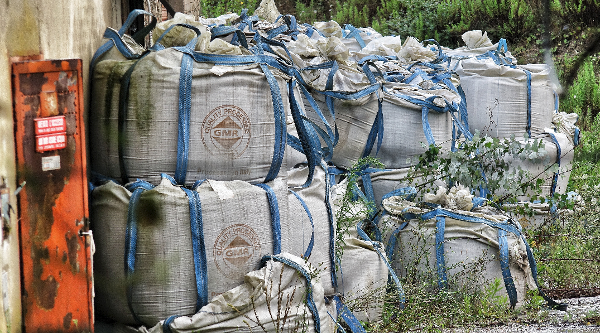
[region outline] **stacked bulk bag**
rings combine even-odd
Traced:
[[[522,160],[510,161],[512,167],[519,167],[529,172],[534,181],[539,178],[543,180],[541,187],[541,196],[548,197],[554,196],[555,193],[562,194],[566,193],[568,183],[571,171],[571,166],[574,156],[574,147],[567,135],[557,132],[551,129],[547,129],[545,134],[537,137],[536,139],[541,141],[545,155],[534,158],[526,158]],[[520,141],[523,146],[536,144],[534,139],[521,139]],[[558,167],[556,171],[549,167],[556,163]],[[530,190],[526,195],[530,197],[533,193]],[[528,200],[525,196],[521,199]]]
[[[318,166],[315,170],[315,174],[310,186],[302,187],[308,175],[309,169],[305,164],[289,170],[287,178],[289,187],[288,198],[288,214],[289,224],[294,228],[294,236],[290,238],[289,246],[283,246],[285,251],[304,258],[319,270],[319,275],[326,295],[335,295],[337,283],[335,272],[335,245],[336,223],[332,208],[329,194],[330,184],[324,166]]]
[[[281,253],[282,244],[288,244],[293,231],[287,221],[286,182],[279,178],[268,184],[253,185],[242,181],[206,181],[191,190],[176,186],[172,178],[166,176],[157,187],[141,180],[123,187],[110,180],[92,191],[90,217],[96,237],[95,277],[96,285],[96,308],[102,317],[126,324],[140,324],[153,325],[171,315],[191,315],[212,298],[243,283],[245,273],[260,268],[260,260],[264,255]]]
[[[381,145],[378,151],[372,151],[372,156],[376,156],[388,169],[400,169],[418,164],[418,157],[428,149],[430,145],[436,145],[445,151],[450,151],[453,146],[454,125],[452,113],[458,113],[458,105],[461,101],[459,94],[449,89],[423,89],[418,86],[400,83],[389,83],[385,85],[386,90],[382,103],[383,125],[383,136]]]
[[[340,291],[344,296],[344,300],[352,310],[357,319],[366,322],[376,322],[381,320],[388,279],[388,268],[386,264],[386,257],[382,258],[375,248],[384,249],[380,242],[372,242],[360,239],[355,234],[346,238],[344,242],[343,254],[340,260],[341,262],[339,276]],[[381,254],[385,256],[384,250]]]
[[[493,58],[505,65],[517,65],[517,59],[513,57],[509,50],[505,39],[501,39],[498,43],[493,44],[487,35],[487,32],[483,32],[479,30],[466,31],[461,37],[465,43],[465,46],[454,49],[450,49],[442,47],[444,58],[443,64],[449,69],[454,71],[461,67],[463,59],[472,59]]]
[[[263,259],[264,268],[246,274],[243,284],[216,297],[208,304],[200,309],[197,313],[179,317],[170,317],[150,327],[141,327],[137,329],[128,329],[119,325],[108,327],[106,332],[127,332],[156,333],[201,331],[206,332],[258,331],[265,332],[313,332],[332,333],[336,331],[335,310],[326,304],[322,288],[317,278],[312,277],[310,272],[312,269],[303,259],[284,253],[277,256],[268,256]]]
[[[274,57],[262,54],[250,55],[208,54],[194,52],[195,38],[185,46],[166,48],[157,43],[152,50],[146,50],[128,40],[123,33],[108,29],[104,36],[111,39],[94,57],[92,103],[90,115],[91,164],[92,170],[105,176],[125,181],[138,178],[157,184],[161,172],[173,174],[179,183],[190,185],[197,179],[208,178],[220,180],[273,180],[282,166],[286,139],[285,116],[289,112],[288,89],[289,76],[284,73],[285,67]],[[197,35],[201,31],[188,25]],[[129,52],[134,46],[137,53]]]
[[[512,307],[522,305],[528,290],[537,288],[535,268],[535,263],[519,225],[514,223],[504,215],[494,215],[484,211],[480,213],[457,209],[442,208],[422,209],[400,196],[384,199],[383,204],[387,214],[384,218],[388,228],[388,249],[393,256],[392,263],[399,275],[406,276],[408,267],[415,268],[422,278],[436,277],[439,288],[474,288],[482,290],[493,284],[496,279],[502,280],[504,287],[496,296],[506,296]]]
[[[335,132],[333,153],[330,160],[337,167],[350,168],[361,158],[369,155],[376,137],[376,120],[380,115],[380,107],[381,85],[372,80],[367,79],[357,66],[343,65],[334,62],[326,64],[326,68],[322,70],[319,66],[307,67],[302,72],[304,77],[309,76],[306,72],[313,71],[319,72],[313,81],[307,81],[307,85],[313,88],[309,90],[314,100],[304,100],[304,106],[310,119],[314,121],[319,121],[318,115],[322,114],[330,125],[334,127]]]
[[[483,59],[468,59],[461,61],[462,67],[456,70],[460,78],[461,86],[465,93],[467,105],[469,128],[471,132],[479,131],[483,135],[499,138],[509,138],[512,134],[516,137],[533,136],[543,133],[545,128],[552,126],[552,118],[555,108],[555,93],[550,81],[550,70],[548,66],[541,64],[518,66],[508,66],[496,63],[491,57]]]

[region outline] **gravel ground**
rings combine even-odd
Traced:
[[[568,304],[567,311],[547,310],[548,314],[547,318],[543,323],[533,324],[524,324],[512,323],[507,325],[490,327],[474,328],[466,328],[446,330],[443,332],[452,333],[467,333],[471,332],[484,333],[504,333],[508,332],[521,333],[534,333],[567,332],[571,333],[580,332],[600,332],[600,296],[589,297],[566,299],[558,302]],[[593,322],[588,322],[585,316],[594,316]]]

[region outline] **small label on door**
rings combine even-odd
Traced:
[[[56,170],[60,169],[60,156],[48,156],[46,157],[42,157],[42,170],[45,171]]]
[[[35,135],[50,134],[55,133],[66,132],[66,123],[65,116],[55,116],[57,117],[38,118],[34,119],[35,125]]]
[[[41,152],[62,149],[66,148],[66,133],[55,133],[57,134],[42,135],[36,136],[36,151]]]

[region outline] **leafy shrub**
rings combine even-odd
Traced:
[[[525,145],[513,137],[501,139],[481,136],[477,132],[471,141],[463,142],[458,150],[454,152],[443,152],[437,147],[433,146],[419,157],[419,161],[409,174],[410,181],[418,187],[430,192],[430,184],[437,180],[441,180],[451,184],[459,184],[474,190],[480,189],[480,195],[499,203],[517,201],[517,197],[533,192],[539,194],[546,175],[534,175],[518,166],[514,166],[514,161],[524,160],[540,161],[547,156],[542,140],[529,140]],[[553,172],[555,168],[550,168],[545,172]],[[486,189],[482,194],[481,189]]]
[[[210,0],[199,0],[200,4],[200,11],[202,16],[207,17],[217,17],[224,14],[229,13],[241,13],[242,9],[247,8],[251,14],[258,6],[259,2],[258,0],[228,0],[224,1]]]

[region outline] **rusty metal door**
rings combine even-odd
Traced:
[[[23,323],[25,333],[36,332],[93,332],[91,241],[88,232],[88,217],[87,186],[83,114],[82,74],[81,59],[18,62],[13,64],[13,95],[19,184],[25,183],[19,194],[20,238],[21,246]]]

